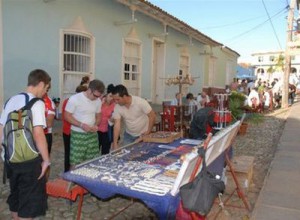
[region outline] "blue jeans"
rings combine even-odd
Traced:
[[[127,145],[134,142],[135,140],[139,138],[139,136],[133,136],[129,134],[125,131],[124,133],[123,142],[123,146]]]

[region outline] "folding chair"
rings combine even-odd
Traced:
[[[62,179],[54,179],[56,180],[48,181],[46,184],[46,191],[48,195],[53,197],[60,198],[58,197],[68,199],[72,201],[76,201],[76,200],[79,195],[80,199],[78,204],[77,219],[78,220],[80,220],[83,201],[83,196],[89,192],[82,187],[78,185],[76,185],[72,187],[70,187],[70,182],[66,181]]]

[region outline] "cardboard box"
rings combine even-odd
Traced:
[[[247,192],[252,182],[253,175],[254,157],[250,156],[237,156],[232,159],[232,163],[236,176],[241,188],[242,188],[245,193]],[[230,194],[236,187],[233,177],[230,171],[229,172],[229,168],[227,165],[226,176],[226,180],[225,185],[226,183],[226,187],[225,191]]]

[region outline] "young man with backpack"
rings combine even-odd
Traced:
[[[27,88],[25,93],[21,93],[12,97],[6,102],[1,114],[0,123],[0,138],[5,150],[5,166],[7,170],[7,177],[9,178],[10,190],[10,194],[7,200],[13,219],[32,219],[38,216],[45,215],[47,206],[46,183],[45,173],[50,164],[50,160],[44,130],[46,126],[45,111],[45,107],[44,103],[41,99],[46,92],[51,82],[51,77],[44,70],[36,69],[29,73]],[[24,130],[32,129],[31,133]],[[17,124],[17,129],[11,129]],[[15,115],[20,116],[15,119]],[[12,133],[15,135],[8,135]]]

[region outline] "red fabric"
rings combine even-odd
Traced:
[[[68,99],[65,99],[62,106],[62,115],[63,129],[63,133],[67,135],[70,135],[71,129],[71,124],[64,119],[65,108],[67,103]]]
[[[46,93],[45,96],[43,98],[45,105],[45,115],[46,119],[47,117],[49,113],[49,112],[53,112],[55,115],[55,107],[53,106],[53,102]],[[46,127],[44,130],[45,135],[46,134],[48,134],[48,130]]]
[[[229,113],[224,113],[224,116],[223,114],[222,119],[219,112],[216,112],[214,118],[214,122],[218,123],[219,122],[225,122],[230,123],[232,120],[231,113],[227,112]]]
[[[196,218],[192,219],[190,212],[184,209],[182,205],[182,203],[181,201],[176,212],[176,220],[205,220],[205,217],[195,213],[196,214]]]
[[[162,124],[162,130],[165,131],[175,131],[175,112],[176,106],[163,106],[163,112],[161,116]]]
[[[101,120],[99,125],[98,130],[102,132],[107,132],[108,130],[108,121],[112,114],[114,110],[115,104],[115,103],[108,104],[104,102],[102,103],[101,112]]]
[[[208,123],[206,126],[206,134],[209,134],[212,130],[213,129]]]

